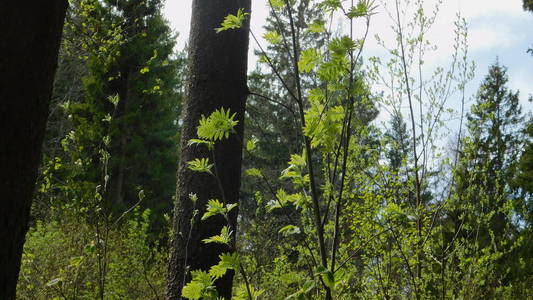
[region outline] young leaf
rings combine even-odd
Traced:
[[[281,43],[282,39],[280,34],[278,32],[274,31],[267,31],[263,36],[264,39],[271,44],[275,45]]]
[[[213,141],[221,140],[225,138],[228,138],[230,133],[238,123],[238,121],[234,120],[236,113],[230,116],[230,109],[226,110],[222,107],[220,110],[216,110],[207,118],[204,116],[201,117],[197,131],[198,138],[206,140]]]
[[[190,139],[187,144],[188,146],[195,145],[206,145],[210,150],[214,144],[212,141],[202,140],[204,139]]]
[[[199,299],[203,296],[204,286],[200,283],[201,282],[191,281],[183,287],[182,292],[182,297],[193,300]]]
[[[314,33],[321,33],[325,31],[325,26],[324,28],[325,21],[321,20],[316,20],[308,26],[307,30]]]
[[[246,148],[247,151],[250,152],[254,151],[256,148],[257,138],[254,137],[252,138],[251,139],[247,141]]]
[[[260,170],[256,168],[253,168],[246,170],[246,175],[253,177],[257,177],[261,178],[262,176],[262,174]]]
[[[217,243],[229,245],[229,244],[231,240],[231,233],[228,227],[229,226],[224,226],[222,229],[220,234],[218,235],[213,236],[207,239],[201,240],[205,243]]]
[[[221,27],[215,29],[217,33],[219,33],[226,30],[233,29],[241,28],[244,21],[249,14],[250,13],[245,13],[243,9],[242,8],[238,9],[238,10],[236,15],[229,14],[229,15],[225,17],[221,25]]]
[[[196,158],[195,160],[191,161],[188,162],[188,168],[194,171],[207,173],[212,174],[211,169],[214,165],[213,164],[209,164],[209,159],[207,158]]]
[[[320,54],[316,49],[312,48],[302,51],[298,65],[299,69],[303,72],[311,72],[320,62]]]
[[[219,264],[211,266],[211,267],[209,271],[210,276],[215,277],[213,278],[217,279],[225,275],[227,270],[227,268],[219,263]]]
[[[214,215],[223,215],[226,213],[226,209],[224,207],[223,203],[216,199],[210,199],[207,204],[207,208],[206,211],[200,220],[204,220]]]
[[[269,3],[272,9],[277,10],[284,7],[285,4],[283,0],[269,0]]]
[[[213,281],[212,277],[206,272],[201,270],[196,270],[191,272],[192,278],[191,282],[188,283],[182,290],[182,297],[189,299],[199,299],[205,296],[206,291],[212,287]]]
[[[237,253],[224,253],[219,256],[220,260],[219,264],[225,265],[224,266],[228,269],[234,269],[234,270],[239,268],[241,258],[240,257]]]
[[[144,74],[149,72],[149,68],[147,67],[143,67],[139,72],[140,74]]]
[[[333,289],[335,285],[335,279],[333,273],[330,271],[328,271],[321,274],[322,279],[325,285],[331,289]]]

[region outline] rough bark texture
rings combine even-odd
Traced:
[[[208,157],[213,161],[212,154],[202,146],[186,146],[189,139],[197,138],[196,129],[201,115],[207,116],[217,109],[229,108],[239,121],[236,131],[238,136],[232,134],[229,139],[217,143],[215,147],[216,170],[220,178],[224,191],[226,202],[237,203],[239,195],[242,154],[242,144],[245,103],[248,92],[246,83],[248,43],[248,21],[241,29],[225,31],[217,34],[214,29],[219,27],[225,16],[236,13],[240,7],[250,12],[251,0],[193,0],[189,53],[188,78],[185,103],[183,109],[183,120],[181,148],[181,161],[178,171],[176,202],[174,212],[174,232],[169,269],[167,296],[169,300],[181,299],[181,291],[184,283],[190,280],[185,268],[190,271],[200,269],[207,270],[218,262],[219,254],[232,250],[219,245],[201,243],[203,239],[219,234],[226,221],[221,217],[212,217],[204,221],[199,220],[205,210],[206,200],[215,198],[223,200],[216,181],[212,176],[194,172],[188,169],[186,163],[196,158]],[[232,286],[233,274],[229,274],[216,282],[219,296],[230,299]],[[235,209],[230,217],[231,228],[235,234],[237,213]],[[193,192],[199,197],[195,205],[188,196]],[[191,219],[195,210],[199,211],[194,219],[191,229]]]
[[[21,258],[25,235],[28,227],[29,215],[38,166],[40,161],[42,142],[49,110],[49,106],[61,35],[67,4],[67,0],[49,0],[45,1],[0,1],[0,78],[0,197],[1,201],[0,206],[0,299],[15,299],[17,281],[20,268]]]

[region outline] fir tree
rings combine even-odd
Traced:
[[[497,62],[489,68],[489,72],[482,83],[467,118],[468,136],[464,139],[460,162],[456,171],[456,197],[448,214],[454,225],[455,239],[461,241],[458,252],[465,256],[457,259],[476,260],[475,268],[463,269],[462,278],[474,281],[463,287],[463,293],[481,296],[489,298],[496,297],[499,288],[506,286],[510,280],[509,270],[504,266],[513,262],[512,251],[518,228],[513,216],[516,212],[513,208],[514,195],[511,184],[516,167],[516,159],[521,148],[521,138],[518,130],[522,120],[521,109],[517,92],[510,91],[506,86],[508,81],[507,70]],[[490,263],[481,264],[482,260]]]

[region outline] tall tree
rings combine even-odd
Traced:
[[[161,14],[163,0],[138,1],[133,0],[105,1],[110,7],[115,7],[126,41],[121,45],[117,59],[107,74],[97,74],[99,80],[104,82],[104,97],[100,97],[100,102],[109,95],[118,94],[119,98],[115,113],[115,119],[111,127],[111,150],[110,179],[111,187],[109,197],[114,204],[132,206],[137,200],[138,189],[143,189],[146,195],[146,206],[156,211],[161,220],[163,213],[171,210],[171,200],[174,192],[177,157],[176,153],[181,82],[178,77],[181,60],[173,58],[175,41],[167,22]],[[108,81],[108,76],[113,76],[114,80]]]
[[[20,2],[4,1],[0,3],[0,9],[3,15],[0,21],[0,38],[2,42],[0,46],[0,67],[2,71],[0,78],[0,98],[2,102],[0,110],[0,126],[2,133],[0,140],[0,163],[2,170],[0,177],[0,187],[3,199],[0,211],[0,282],[0,299],[14,299],[25,234],[28,227],[28,221],[35,181],[41,154],[41,149],[47,118],[62,29],[68,2],[64,0],[53,1],[35,2],[30,5]]]
[[[237,203],[239,196],[244,113],[248,89],[246,85],[249,19],[246,20],[240,29],[225,31],[219,33],[215,31],[229,14],[236,15],[240,8],[249,13],[251,6],[251,0],[209,1],[194,0],[193,4],[189,48],[188,76],[185,101],[183,108],[183,117],[181,149],[181,161],[178,172],[176,199],[167,292],[167,299],[180,299],[183,286],[189,277],[188,270],[207,270],[218,262],[218,255],[229,250],[225,245],[203,244],[202,240],[218,234],[227,222],[222,216],[213,217],[201,222],[198,217],[203,214],[208,199],[224,199],[229,203]],[[216,145],[212,155],[205,149],[188,146],[188,141],[197,137],[196,128],[202,115],[208,115],[220,108],[229,109],[239,122],[234,135]],[[216,164],[216,172],[220,181],[207,174],[196,173],[188,168],[187,162],[199,157],[212,157]],[[229,274],[216,281],[218,294],[228,300],[231,296],[233,275]],[[229,217],[229,225],[235,235],[237,211],[233,210]],[[190,198],[195,193],[198,200],[194,202]],[[219,186],[223,188],[221,192]]]
[[[109,176],[105,197],[106,206],[113,211],[120,211],[137,203],[139,190],[143,190],[145,197],[141,205],[154,211],[155,225],[163,222],[163,214],[171,211],[171,200],[174,192],[177,163],[178,120],[182,86],[179,77],[183,60],[181,55],[174,55],[175,41],[168,24],[161,14],[162,1],[122,1],[78,0],[72,2],[65,29],[60,66],[56,83],[58,88],[54,95],[55,123],[50,126],[48,140],[52,146],[45,154],[49,158],[43,165],[44,180],[50,181],[46,188],[41,189],[40,198],[45,200],[43,204],[50,206],[50,198],[55,196],[57,205],[65,204],[86,207],[96,186],[102,184],[102,178],[99,152],[104,143],[110,155],[109,162],[106,166]],[[116,96],[116,106],[107,100]],[[81,90],[77,93],[70,92],[71,87]]]
[[[407,126],[400,111],[396,110],[393,113],[389,122],[390,127],[385,134],[388,142],[388,148],[386,152],[386,156],[389,161],[392,170],[397,173],[402,165],[404,160],[406,159],[409,153],[410,146],[409,135],[409,131],[407,130]]]
[[[505,68],[497,62],[489,68],[489,72],[480,86],[476,99],[467,118],[468,136],[464,139],[460,162],[456,171],[456,190],[457,196],[453,199],[451,209],[448,214],[453,221],[453,227],[464,248],[456,252],[465,255],[464,259],[476,261],[473,267],[462,269],[458,266],[461,271],[457,273],[466,283],[458,292],[483,298],[498,298],[498,289],[506,286],[509,282],[510,269],[506,267],[515,259],[509,254],[512,250],[519,230],[513,215],[517,216],[512,204],[515,196],[511,184],[516,172],[516,159],[519,155],[522,141],[519,131],[522,121],[521,108],[517,92],[510,91],[506,86],[508,79]]]

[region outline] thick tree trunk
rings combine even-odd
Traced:
[[[181,299],[181,291],[184,284],[189,281],[188,271],[200,269],[205,270],[218,263],[220,253],[232,250],[219,245],[201,243],[203,239],[219,234],[226,221],[221,217],[213,217],[201,222],[200,218],[204,211],[207,200],[215,198],[223,200],[216,181],[212,176],[193,172],[187,168],[187,162],[195,158],[208,157],[213,161],[212,155],[203,147],[187,146],[187,142],[193,138],[197,138],[196,129],[202,115],[207,116],[217,109],[223,107],[236,114],[240,124],[236,127],[237,135],[232,134],[229,139],[217,143],[215,147],[216,170],[223,186],[226,202],[236,203],[239,197],[244,113],[248,90],[246,85],[248,41],[248,21],[241,29],[224,31],[218,34],[214,31],[228,14],[236,14],[240,7],[250,12],[251,0],[194,0],[189,45],[189,60],[186,98],[183,109],[183,120],[181,148],[181,161],[178,173],[172,244],[167,293],[167,300]],[[220,297],[231,299],[233,274],[229,274],[216,282]],[[230,216],[230,226],[235,234],[237,211]],[[194,205],[188,196],[192,193],[198,195],[198,200]],[[198,212],[191,228],[191,219],[196,209]]]
[[[17,281],[20,268],[21,258],[25,235],[28,227],[29,215],[38,167],[40,160],[42,142],[49,110],[49,106],[61,35],[67,4],[67,0],[27,1],[0,1],[0,82],[0,195],[1,200],[0,207],[0,299],[15,299]]]

